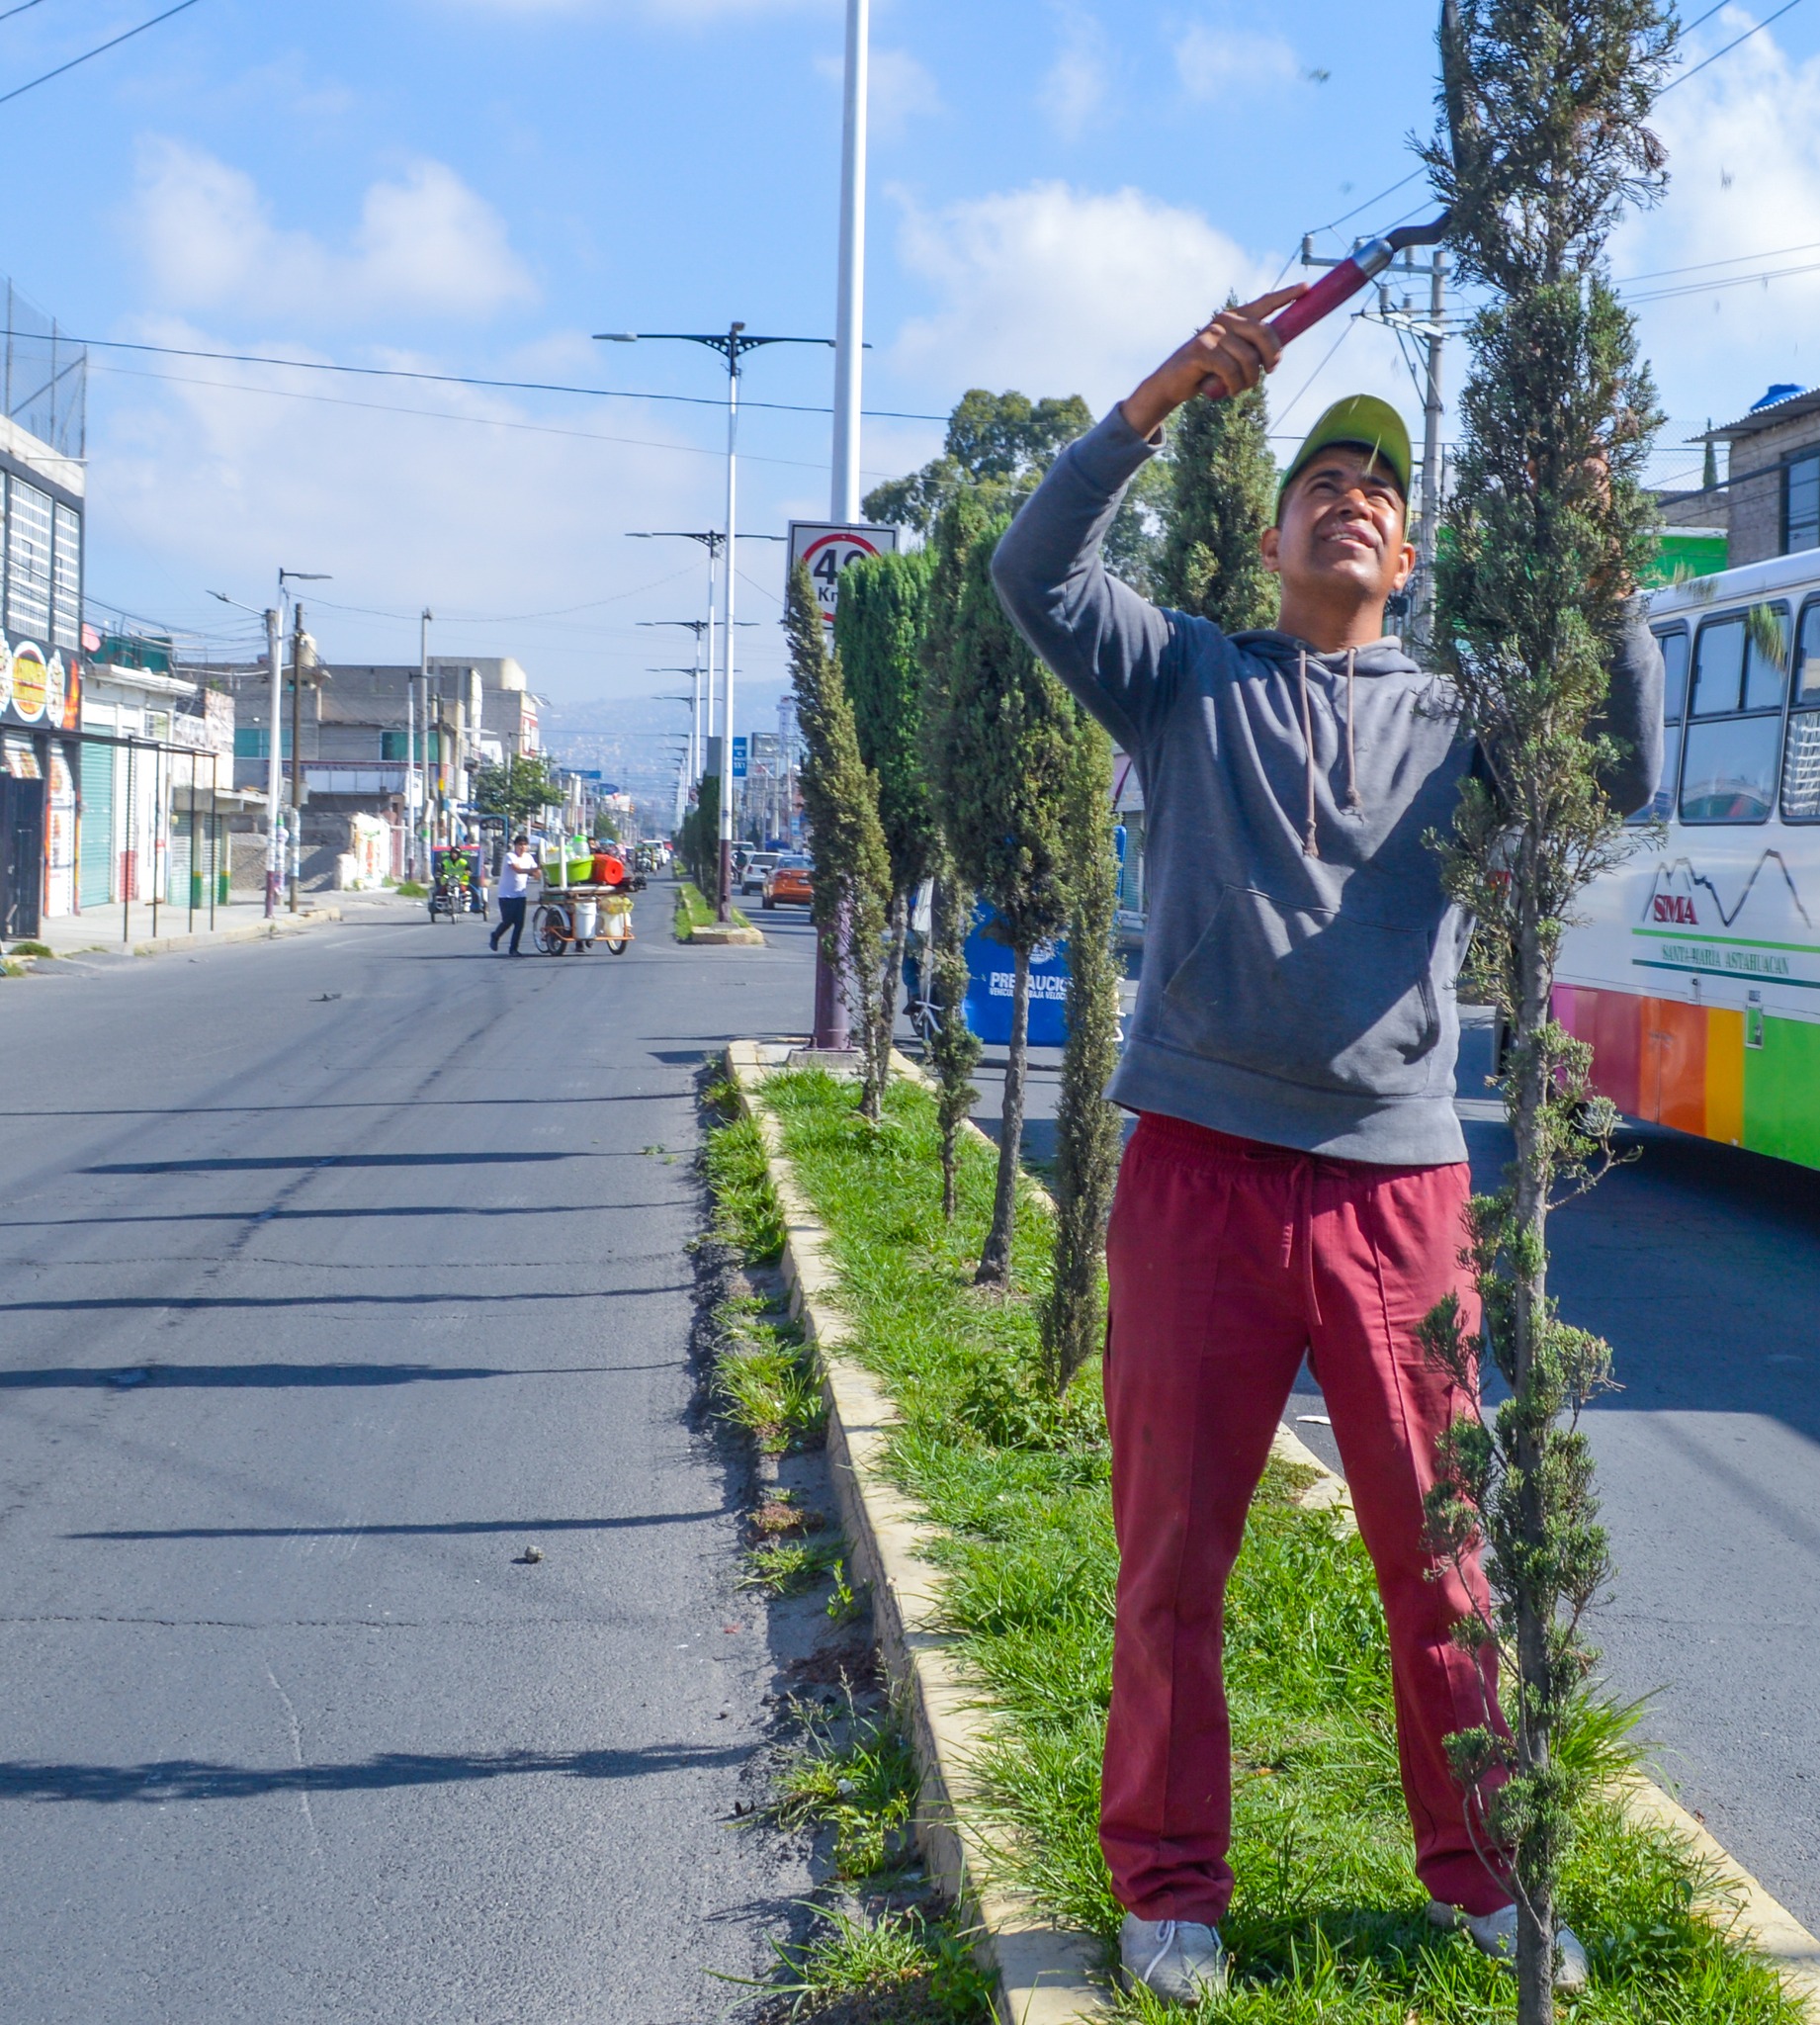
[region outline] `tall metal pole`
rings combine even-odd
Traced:
[[[281,619],[279,609],[269,608],[265,613],[270,689],[267,787],[268,824],[264,914],[269,921],[277,915],[282,869],[281,850],[283,685]]]
[[[433,615],[426,607],[420,618],[420,649],[419,679],[422,701],[424,766],[421,797],[418,804],[417,819],[422,839],[422,878],[426,884],[432,883],[433,867],[429,787],[430,771],[430,711],[428,685],[428,660],[427,634]]]
[[[736,689],[735,661],[737,523],[737,436],[741,321],[731,325],[728,346],[729,379],[726,542],[728,565],[725,574],[723,718],[717,920],[723,923],[732,921],[732,875],[735,697]]]
[[[292,674],[292,802],[290,851],[289,911],[294,915],[300,912],[302,812],[303,799],[302,764],[302,743],[303,648],[304,633],[304,615],[300,602],[294,608]]]
[[[1422,570],[1417,634],[1424,642],[1429,638],[1433,600],[1433,577],[1440,504],[1440,433],[1442,417],[1442,361],[1444,340],[1442,322],[1446,261],[1444,249],[1436,247],[1431,257],[1430,316],[1419,551]]]
[[[705,727],[695,779],[699,781],[706,767],[708,745],[715,733],[716,681],[717,563],[720,544],[711,530],[706,541],[709,565],[708,591],[707,649],[705,678]]]
[[[869,0],[848,0],[844,102],[830,517],[837,522],[853,523],[859,519],[860,422],[865,251]]]

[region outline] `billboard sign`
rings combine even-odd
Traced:
[[[746,778],[748,767],[748,735],[735,735],[733,742],[733,777],[737,780]]]
[[[860,524],[814,523],[794,521],[789,524],[789,567],[792,572],[799,562],[808,565],[823,622],[831,630],[834,621],[840,572],[853,562],[887,553],[895,553],[899,546],[899,530],[895,527]]]

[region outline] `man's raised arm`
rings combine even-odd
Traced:
[[[1034,651],[1126,749],[1136,751],[1170,700],[1160,674],[1171,632],[1163,612],[1105,572],[1099,549],[1133,476],[1161,445],[1160,426],[1176,407],[1217,386],[1236,394],[1250,388],[1274,365],[1281,345],[1262,319],[1303,292],[1298,286],[1222,312],[1178,350],[1091,431],[1065,449],[999,543],[993,565],[994,580],[1004,606]]]

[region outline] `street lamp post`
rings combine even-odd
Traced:
[[[864,293],[869,38],[869,0],[848,0],[843,108],[843,130],[830,518],[849,524],[859,521],[860,421]]]
[[[737,569],[737,441],[739,380],[743,355],[762,346],[781,343],[831,344],[831,339],[750,335],[741,321],[734,321],[725,333],[597,333],[598,342],[678,341],[701,344],[720,353],[728,366],[728,425],[726,542],[728,554],[723,611],[725,670],[723,692],[717,917],[723,924],[732,918],[733,743],[735,718],[735,659],[732,635],[735,624]]]
[[[291,913],[298,912],[301,867],[302,784],[301,718],[303,616],[301,609],[296,613],[297,623],[293,670],[294,695],[292,756]],[[289,600],[291,582],[333,580],[327,572],[305,572],[280,568],[278,577],[281,604]],[[275,752],[282,747],[282,697],[280,676],[274,672],[272,742]],[[277,888],[283,872],[282,855],[274,868],[269,855],[268,883],[271,890],[268,913],[276,912]],[[274,801],[272,822],[276,822],[276,805]],[[277,780],[276,768],[270,778]]]
[[[689,756],[691,785],[698,780],[706,758],[706,739],[712,735],[713,688],[712,684],[714,620],[712,615],[707,619],[638,622],[642,628],[676,627],[690,630],[695,638],[696,659],[692,667],[656,669],[650,671],[686,673],[693,677],[694,688]],[[708,690],[708,722],[703,721],[702,662],[701,658],[704,633],[709,637]],[[741,628],[754,628],[759,622],[740,621]]]

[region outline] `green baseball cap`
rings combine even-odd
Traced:
[[[1410,497],[1412,450],[1408,429],[1398,411],[1383,399],[1367,395],[1355,395],[1337,401],[1320,416],[1282,476],[1276,492],[1275,513],[1279,520],[1283,498],[1294,478],[1324,449],[1343,444],[1364,449],[1389,469],[1397,483],[1407,506]]]

